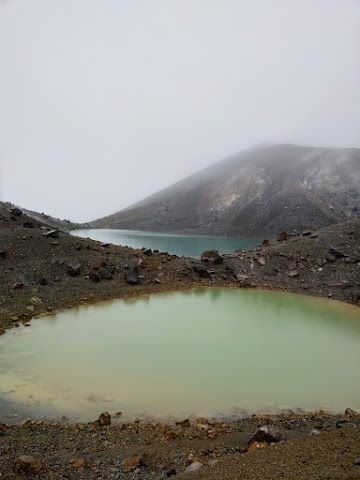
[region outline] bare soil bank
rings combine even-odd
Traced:
[[[65,233],[49,232],[43,223],[8,209],[0,203],[0,328],[8,329],[35,316],[52,314],[56,310],[102,300],[198,286],[214,286],[271,288],[329,297],[351,303],[358,303],[360,298],[360,221],[354,220],[342,225],[336,225],[278,242],[274,245],[255,248],[248,252],[241,251],[225,256],[222,263],[202,262],[161,253],[129,249],[74,237]],[[197,472],[187,474],[209,479],[222,478],[244,479],[359,478],[360,436],[358,416],[351,412],[344,416],[331,416],[319,411],[315,414],[291,414],[275,417],[256,417],[227,423],[202,419],[188,428],[167,424],[122,424],[121,419],[109,426],[41,424],[27,422],[22,426],[0,426],[0,475],[5,479],[22,478],[19,464],[14,471],[15,459],[20,455],[34,455],[42,464],[37,477],[44,479],[63,479],[160,478],[184,472],[188,463],[196,459],[205,465]],[[275,424],[287,441],[245,454],[250,438],[256,428],[266,424]],[[133,462],[123,462],[130,457]]]

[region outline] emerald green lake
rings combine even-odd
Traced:
[[[217,249],[220,254],[232,253],[234,250],[242,249],[246,250],[261,243],[260,239],[244,237],[226,237],[199,235],[173,234],[161,232],[151,232],[128,230],[104,229],[83,229],[70,232],[74,235],[117,245],[127,246],[138,249],[144,247],[166,252],[180,256],[197,257],[203,252],[210,249]]]
[[[214,416],[231,416],[244,412],[274,412],[297,407],[307,410],[322,408],[338,412],[348,407],[360,410],[360,309],[355,307],[329,300],[270,291],[215,288],[153,295],[86,306],[33,320],[30,327],[23,326],[9,331],[0,338],[0,413],[3,419],[15,414],[16,418],[66,415],[72,420],[93,420],[105,409],[113,414],[120,410],[128,420],[137,417],[178,418],[189,415]]]

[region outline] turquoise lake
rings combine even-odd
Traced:
[[[261,243],[261,239],[240,237],[223,237],[215,236],[175,234],[126,230],[102,229],[84,229],[82,230],[75,230],[71,232],[72,235],[88,238],[106,243],[111,243],[117,245],[127,246],[138,249],[144,247],[166,252],[180,256],[195,257],[199,257],[203,251],[211,249],[217,249],[220,254],[230,253],[236,250],[241,249],[246,250]]]
[[[313,410],[321,408],[336,412],[349,407],[360,410],[360,308],[329,300],[277,292],[241,289],[204,288],[101,303],[93,306],[85,306],[33,320],[30,327],[21,326],[0,337],[0,413],[3,419],[11,416],[40,418],[44,415],[53,418],[64,414],[72,420],[93,420],[105,409],[113,414],[120,410],[126,419],[143,418],[179,418],[192,415],[229,417],[247,412],[278,412],[291,408]]]

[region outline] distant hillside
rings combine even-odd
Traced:
[[[360,217],[360,149],[315,148],[290,145],[273,145],[252,148],[214,164],[147,198],[117,213],[90,223],[93,227],[215,234],[220,235],[271,235],[285,229],[290,231],[323,226],[344,221],[352,217]]]

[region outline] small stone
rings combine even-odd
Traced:
[[[95,283],[101,282],[99,281],[101,280],[99,275],[94,269],[89,275],[89,279],[93,281]]]
[[[181,420],[176,422],[176,425],[181,427],[181,428],[185,429],[190,427],[190,421],[187,417],[187,419]]]
[[[299,271],[295,269],[295,270],[290,271],[288,274],[289,277],[292,278],[297,277],[299,275]]]
[[[196,461],[192,462],[184,471],[185,475],[187,473],[191,473],[196,471],[203,467],[203,463]]]
[[[10,210],[11,214],[15,216],[20,217],[22,214],[23,213],[19,208],[15,207]]]
[[[0,258],[5,258],[7,254],[5,251],[0,251]]]
[[[166,472],[166,476],[169,477],[176,475],[176,470],[177,469],[173,468],[171,469]]]
[[[261,449],[266,447],[270,446],[270,443],[266,441],[259,442],[257,441],[253,441],[249,446],[247,452],[250,453],[255,450]]]
[[[41,305],[43,302],[41,298],[37,297],[31,297],[29,301],[30,304],[36,306]]]
[[[88,462],[83,458],[78,458],[71,461],[71,463],[73,468],[86,468],[84,467],[88,466]]]
[[[76,261],[73,261],[67,264],[67,273],[72,276],[76,276],[80,274],[81,266],[82,266],[80,262]]]
[[[165,432],[164,437],[169,440],[177,439],[180,436],[178,432],[171,430],[169,430]]]
[[[346,256],[342,251],[341,252],[338,248],[331,246],[329,248],[329,253],[337,258],[347,257]]]
[[[105,268],[104,267],[100,267],[97,272],[97,273],[101,279],[108,279],[108,280],[112,278],[112,274]]]
[[[125,469],[129,470],[133,470],[139,467],[148,465],[147,464],[147,456],[148,455],[144,454],[141,456],[137,455],[137,456],[127,458],[122,461],[121,464]]]
[[[259,265],[264,266],[266,265],[266,259],[262,256],[257,259],[257,260],[259,264]]]
[[[360,457],[359,457],[355,459],[354,462],[355,465],[360,466]]]
[[[4,334],[5,334],[5,330],[0,328],[0,336]]]
[[[31,418],[27,418],[29,419],[23,420],[20,424],[20,426],[25,427],[29,426],[32,422]]]
[[[43,233],[43,236],[47,238],[53,238],[55,239],[59,237],[59,231],[55,229],[48,231]]]
[[[358,412],[350,408],[346,408],[345,412],[345,416],[349,418],[359,418],[360,416],[360,412]]]
[[[283,440],[284,438],[280,431],[274,427],[269,425],[265,425],[265,426],[260,427],[254,434],[249,441],[249,446],[253,441],[260,442],[268,442],[269,444],[275,442],[275,443]]]
[[[160,279],[156,277],[155,279],[154,277],[154,282],[158,284],[161,284],[161,280]]]
[[[15,459],[15,463],[14,470],[17,473],[22,473],[35,475],[39,474],[42,470],[43,468],[42,463],[38,459],[31,455],[21,455]]]
[[[99,426],[107,426],[111,424],[111,415],[107,412],[102,412],[104,413],[100,414],[99,418],[97,421]]]
[[[153,254],[152,249],[148,248],[149,249],[145,249],[143,252],[144,255],[148,256],[152,256]]]
[[[134,269],[127,272],[125,272],[125,281],[130,285],[134,285],[138,284],[140,280],[138,271]]]
[[[281,241],[285,241],[288,237],[289,236],[287,232],[285,231],[283,231],[279,233],[277,237],[277,241],[279,242]]]

